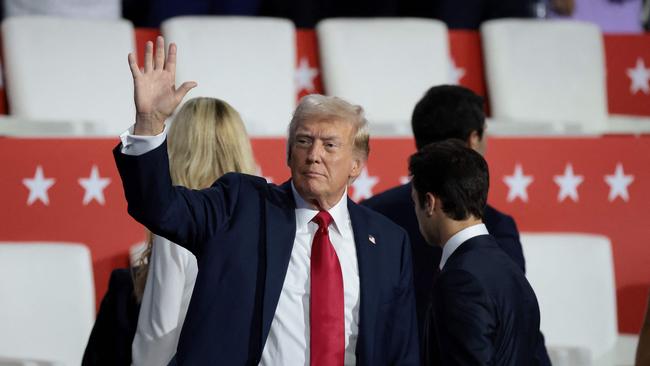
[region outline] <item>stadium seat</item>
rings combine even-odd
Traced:
[[[601,32],[595,24],[574,21],[554,20],[499,19],[485,22],[481,27],[481,32],[490,105],[494,126],[499,127],[498,123],[540,127],[561,134],[635,133],[650,132],[650,119],[615,117],[608,115],[604,45]]]
[[[87,247],[81,244],[64,243],[0,242],[0,315],[0,359],[18,359],[47,361],[66,366],[79,365],[95,318],[95,297],[92,266],[90,252]]]
[[[162,23],[161,30],[167,42],[174,42],[178,44],[177,84],[190,80],[199,83],[185,99],[201,96],[214,97],[225,100],[239,111],[250,135],[255,136],[285,136],[296,102],[294,76],[296,60],[295,29],[289,20],[259,17],[229,17],[209,16],[193,17],[189,16],[170,19]]]
[[[134,122],[133,84],[125,55],[134,50],[134,35],[131,23],[123,20],[115,21],[69,19],[39,16],[9,18],[2,23],[2,34],[8,102],[10,107],[10,115],[28,123],[32,119],[40,122],[53,121],[64,126],[71,124],[92,122],[95,127],[90,133],[86,128],[73,129],[89,134],[116,135],[127,129]],[[38,129],[26,126],[26,130],[38,133]]]
[[[550,233],[522,233],[521,238],[527,269],[527,276],[537,296],[541,314],[541,329],[545,337],[548,350],[554,365],[560,366],[565,365],[633,365],[637,337],[618,334],[615,285],[612,252],[610,241],[607,237],[597,235],[569,233],[560,234]],[[560,362],[562,358],[574,361],[566,363]]]
[[[363,107],[366,111],[372,134],[388,136],[411,136],[410,122],[412,111],[416,103],[431,86],[450,83],[449,67],[449,50],[447,29],[443,22],[435,20],[407,18],[383,18],[371,19],[338,18],[321,21],[316,27],[320,51],[322,74],[325,91],[328,95],[337,95]]]

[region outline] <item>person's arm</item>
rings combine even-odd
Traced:
[[[400,291],[398,298],[396,318],[393,323],[397,326],[394,330],[393,339],[397,342],[396,349],[397,358],[394,365],[411,365],[415,366],[420,365],[419,355],[420,357],[416,310],[414,290],[411,247],[408,237],[404,231],[401,249],[401,267],[399,287]]]
[[[220,229],[228,220],[234,209],[239,188],[240,177],[232,175],[223,177],[208,190],[194,191],[180,187],[173,187],[169,171],[169,164],[165,142],[159,146],[140,155],[131,155],[123,153],[120,145],[113,152],[123,184],[129,214],[153,232],[189,249],[197,256],[201,254],[201,246],[211,234]],[[133,55],[129,54],[129,62],[133,76],[135,88],[136,122],[133,128],[133,135],[152,136],[159,135],[164,129],[164,122],[171,114],[187,92],[196,84],[192,82],[183,83],[179,89],[174,86],[176,54],[176,45],[170,44],[167,59],[164,53],[164,40],[159,36],[155,58],[151,41],[147,43],[144,69],[140,70]]]
[[[160,237],[155,236],[149,263],[149,269],[139,315],[137,327],[132,349],[134,365],[164,365],[168,363],[176,352],[178,340],[187,308],[183,307],[185,297],[189,295],[184,293],[187,277],[192,277],[192,283],[196,275],[196,269],[188,266],[197,266],[193,255],[183,248]]]
[[[445,272],[438,278],[434,287],[434,321],[437,337],[438,351],[443,365],[488,365],[493,363],[495,351],[492,341],[495,333],[496,323],[493,304],[481,285],[471,274],[460,270],[450,270],[449,272]]]

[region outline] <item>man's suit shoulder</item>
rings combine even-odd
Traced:
[[[383,214],[363,205],[355,204],[356,208],[368,218],[369,229],[378,229],[382,231],[386,231],[393,232],[396,234],[407,237],[407,233],[401,226],[397,225],[394,221],[387,217]]]
[[[385,214],[389,214],[397,210],[403,211],[404,207],[411,208],[410,189],[410,185],[408,184],[391,188],[368,199],[362,202],[362,205],[369,207],[374,210]]]
[[[484,220],[489,231],[493,236],[498,237],[506,235],[507,236],[518,236],[518,230],[515,222],[513,217],[502,212],[498,210],[490,205],[486,205],[484,212]]]

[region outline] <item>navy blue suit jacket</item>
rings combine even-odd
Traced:
[[[406,230],[410,238],[413,256],[413,265],[417,310],[420,328],[423,324],[424,314],[430,296],[434,273],[440,261],[442,251],[440,247],[427,244],[420,232],[414,210],[414,204],[411,198],[411,183],[396,187],[374,196],[361,203],[389,218]],[[517,264],[525,272],[525,264],[519,236],[514,220],[509,216],[505,215],[488,205],[485,210],[484,222],[490,234],[496,238],[499,245]]]
[[[409,235],[412,248],[414,279],[418,325],[420,338],[423,342],[427,335],[425,329],[427,314],[426,314],[431,298],[434,274],[437,270],[442,252],[441,247],[428,245],[420,233],[411,195],[411,184],[410,183],[387,190],[361,203],[386,216],[405,229]],[[513,218],[500,212],[487,204],[483,220],[489,232],[496,240],[498,245],[519,268],[525,273],[525,262],[517,228]],[[541,365],[551,365],[543,341],[541,347],[537,352],[540,359],[545,360]],[[421,350],[425,352],[426,345],[421,344]]]
[[[451,255],[435,280],[433,302],[433,322],[436,331],[434,344],[440,365],[498,365],[502,366],[537,365],[541,363],[536,354],[543,340],[539,331],[540,315],[536,297],[530,285],[521,271],[509,257],[500,249],[495,239],[490,235],[482,235],[467,240]]]
[[[153,232],[185,247],[197,256],[199,271],[177,350],[176,363],[186,365],[258,365],[283,285],[295,237],[295,205],[289,183],[279,186],[268,184],[262,178],[233,173],[224,175],[209,189],[197,191],[172,186],[166,149],[165,144],[141,156],[121,155],[119,144],[113,152],[123,182],[129,213]],[[356,245],[360,282],[360,318],[356,352],[358,365],[418,365],[419,359],[410,247],[406,233],[383,216],[347,200]],[[370,234],[374,237],[375,244],[369,240]]]

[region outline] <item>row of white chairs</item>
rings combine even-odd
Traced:
[[[522,233],[521,240],[527,265],[527,276],[537,295],[541,313],[541,327],[551,359],[556,366],[596,366],[633,365],[638,336],[618,334],[616,291],[611,242],[606,236],[572,233]],[[0,365],[7,360],[19,365],[26,365],[34,361],[42,361],[49,365],[76,365],[80,363],[93,322],[95,301],[91,258],[88,248],[82,244],[60,243],[0,242],[0,358]],[[131,252],[132,259],[139,256],[143,245],[138,243]]]
[[[116,135],[133,123],[132,83],[125,55],[134,50],[133,26],[127,21],[80,20],[36,16],[8,18],[2,25],[7,96],[11,115],[0,120],[0,134],[17,135]],[[495,134],[586,134],[650,132],[650,118],[623,118],[608,114],[605,66],[602,34],[596,25],[572,21],[547,21],[506,19],[486,22],[481,29],[485,68],[491,113],[490,130]],[[325,94],[340,96],[365,107],[374,134],[392,136],[410,136],[410,116],[415,103],[430,86],[449,83],[450,78],[448,32],[443,22],[429,19],[400,18],[351,19],[325,19],[317,27]],[[283,136],[296,103],[295,78],[296,51],[294,26],[289,20],[260,17],[214,17],[174,17],[162,24],[161,34],[179,45],[177,81],[195,80],[200,84],[187,97],[212,96],[227,100],[240,111],[252,136]]]

